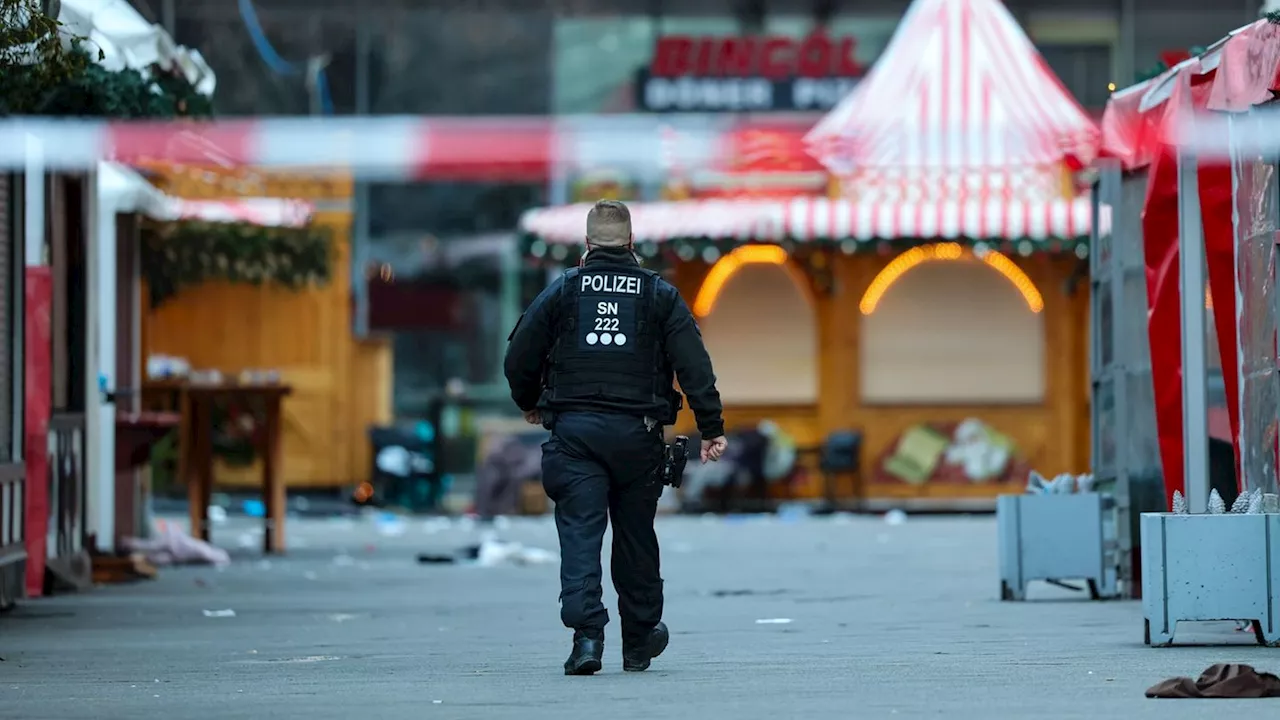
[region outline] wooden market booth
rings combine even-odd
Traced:
[[[150,164],[154,182],[165,192],[181,198],[215,200],[252,197],[297,199],[312,205],[311,225],[326,229],[334,240],[329,283],[300,289],[213,281],[185,289],[159,305],[147,303],[141,316],[142,358],[159,354],[184,358],[195,368],[215,369],[232,376],[247,370],[274,370],[293,391],[283,408],[281,473],[288,488],[338,488],[366,480],[372,466],[366,428],[391,420],[392,352],[387,340],[354,338],[349,276],[352,182],[346,175],[267,172],[250,168]],[[217,487],[251,487],[259,484],[261,458],[249,466],[237,467],[220,462],[215,465],[213,483]]]
[[[832,432],[856,428],[864,437],[858,478],[844,478],[839,494],[867,505],[990,507],[997,494],[1022,491],[1030,467],[1048,473],[1085,471],[1089,463],[1088,308],[1087,263],[1092,204],[1077,194],[1072,171],[1093,157],[1098,129],[1064,90],[999,0],[916,0],[883,55],[856,91],[808,133],[756,127],[736,139],[737,164],[713,173],[673,179],[689,200],[631,204],[634,229],[642,254],[663,265],[698,317],[715,365],[730,430],[773,419],[802,446],[818,446]],[[531,211],[523,221],[533,255],[576,259],[562,247],[581,245],[587,204]],[[815,480],[790,490],[798,496],[819,496],[822,484]]]

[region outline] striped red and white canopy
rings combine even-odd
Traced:
[[[629,205],[637,242],[660,242],[675,239],[703,238],[725,240],[775,242],[787,239],[800,241],[841,240],[892,240],[901,238],[1000,240],[1076,240],[1090,235],[1093,209],[1088,199],[1040,201],[873,203],[815,197],[789,199],[712,200],[659,203],[637,203]],[[521,229],[551,243],[583,243],[589,203],[531,210],[522,218]],[[1110,233],[1110,209],[1104,206],[1099,211],[1100,233]]]
[[[211,200],[185,199],[168,195],[152,184],[133,168],[113,163],[99,163],[97,169],[98,196],[100,205],[114,213],[138,213],[156,220],[167,221],[189,220],[220,223],[245,223],[268,227],[302,227],[308,224],[315,210],[313,203],[294,199],[258,197]]]
[[[791,202],[787,209],[787,231],[791,237],[804,240],[821,239],[891,240],[901,238],[999,240],[1075,240],[1089,235],[1092,224],[1093,205],[1089,199],[1034,201],[875,203],[856,202],[844,199],[802,198]],[[1110,209],[1102,206],[1099,215],[1100,230],[1105,234],[1110,232]]]
[[[302,227],[308,225],[315,207],[306,201],[271,198],[242,198],[230,200],[193,200],[170,198],[163,205],[157,214],[168,220],[194,220],[221,223],[245,223],[268,227]]]
[[[1000,0],[914,0],[880,59],[856,89],[809,132],[806,138],[810,148],[829,170],[845,179],[845,190],[865,201],[915,200],[923,192],[926,200],[984,201],[988,195],[1003,195],[1010,186],[1024,200],[1049,199],[1061,193],[1063,163],[1088,164],[1096,155],[1100,134],[1094,122],[1065,89]]]

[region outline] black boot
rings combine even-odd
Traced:
[[[573,647],[571,654],[564,664],[565,675],[591,675],[600,670],[602,666],[603,646],[603,634],[594,634],[577,631],[574,636]]]
[[[669,643],[669,632],[666,624],[660,621],[648,635],[647,641],[633,646],[624,646],[623,653],[623,670],[630,672],[639,672],[648,669],[652,659],[661,655]]]

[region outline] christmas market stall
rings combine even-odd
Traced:
[[[230,377],[254,370],[274,372],[294,390],[284,408],[282,473],[289,488],[335,488],[366,481],[371,465],[366,428],[388,422],[391,415],[391,347],[387,338],[361,339],[354,337],[349,278],[352,183],[348,175],[324,172],[281,172],[245,167],[193,162],[185,164],[143,164],[157,186],[171,195],[207,205],[229,204],[241,207],[306,207],[305,216],[274,222],[172,226],[150,234],[144,273],[147,294],[143,300],[140,345],[143,358],[181,358],[197,369],[215,369]],[[264,458],[241,441],[219,444],[213,482],[220,487],[256,486]]]
[[[331,239],[311,226],[312,205],[300,201],[265,197],[214,200],[179,198],[160,189],[144,176],[155,171],[104,162],[95,171],[93,270],[90,276],[96,316],[91,324],[97,382],[94,394],[100,404],[96,439],[112,462],[94,464],[92,471],[99,501],[93,506],[102,549],[110,551],[124,538],[145,536],[149,524],[146,515],[153,480],[164,478],[169,466],[153,446],[165,447],[165,438],[185,424],[179,404],[164,408],[146,407],[144,376],[154,363],[144,361],[142,332],[144,309],[152,299],[166,300],[204,281],[229,275],[242,282],[280,282],[263,268],[271,259],[308,268],[293,285],[306,288],[327,281]]]
[[[696,314],[716,366],[728,427],[749,427],[771,419],[802,446],[820,446],[834,434],[853,431],[862,439],[858,471],[840,479],[837,494],[866,506],[989,508],[1000,493],[1023,491],[1027,471],[1080,472],[1089,464],[1089,415],[1087,350],[1089,240],[1095,208],[1078,191],[1078,171],[1093,159],[1099,131],[1057,80],[1000,1],[916,0],[883,55],[854,92],[807,133],[756,125],[729,138],[736,164],[701,173],[673,168],[666,201],[631,204],[637,246],[646,262],[667,272]],[[529,211],[523,220],[532,258],[559,265],[578,262],[588,203]],[[824,491],[814,481],[791,488],[796,496],[814,496]],[[1103,207],[1098,225],[1107,232],[1110,209]]]
[[[1105,123],[1104,149],[1115,158],[1123,201],[1112,256],[1140,256],[1147,292],[1116,295],[1109,326],[1101,322],[1098,343],[1111,342],[1112,326],[1127,327],[1147,344],[1136,353],[1116,343],[1118,371],[1111,372],[1116,404],[1099,403],[1097,423],[1121,431],[1104,449],[1100,468],[1116,480],[1117,496],[1136,530],[1128,567],[1136,595],[1143,597],[1146,642],[1153,645],[1172,645],[1180,622],[1230,618],[1243,620],[1261,643],[1279,645],[1280,633],[1271,620],[1280,608],[1275,586],[1280,500],[1277,487],[1277,430],[1280,414],[1277,367],[1276,243],[1278,194],[1273,98],[1280,85],[1280,27],[1274,14],[1240,29],[1154,79],[1114,96]],[[1152,464],[1161,487],[1150,497],[1136,498]],[[1127,185],[1141,181],[1141,202],[1130,202]],[[1145,353],[1150,377],[1134,377],[1125,367],[1141,368]]]

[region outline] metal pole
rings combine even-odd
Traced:
[[[1112,217],[1109,258],[1107,262],[1107,280],[1109,284],[1112,309],[1110,345],[1112,349],[1110,366],[1103,371],[1112,379],[1115,462],[1116,501],[1127,511],[1130,497],[1130,476],[1133,463],[1131,438],[1135,429],[1130,426],[1128,380],[1135,359],[1126,351],[1133,343],[1126,333],[1129,325],[1126,321],[1133,309],[1125,292],[1124,271],[1126,259],[1130,253],[1128,244],[1141,242],[1141,237],[1118,237],[1116,218],[1122,202],[1122,171],[1119,162],[1109,161],[1104,165],[1098,188],[1101,194],[1099,204],[1109,206]]]
[[[513,237],[503,245],[500,257],[500,322],[496,339],[497,343],[497,359],[495,376],[492,382],[496,385],[505,385],[502,360],[505,356],[508,336],[521,314],[520,301],[520,250],[518,240]]]
[[[87,173],[84,197],[85,229],[85,274],[85,358],[83,370],[86,454],[84,468],[86,479],[86,534],[96,539],[96,546],[89,550],[106,551],[113,545],[104,530],[108,525],[103,521],[105,496],[111,493],[113,487],[105,480],[105,471],[114,469],[114,436],[109,445],[103,442],[103,395],[99,391],[99,326],[96,315],[99,297],[100,274],[98,268],[98,248],[101,223],[99,219],[100,208],[98,171],[96,166]],[[109,510],[111,518],[114,514],[113,504]],[[114,408],[110,420],[114,422]]]
[[[25,233],[24,252],[25,266],[44,266],[45,210],[45,166],[43,154],[43,142],[33,135],[28,135],[26,142],[26,163],[24,179],[24,229]]]
[[[559,89],[557,85],[557,72],[559,60],[558,19],[552,18],[552,47],[547,59],[551,87],[550,110],[554,119],[553,154],[550,165],[550,173],[548,191],[548,205],[555,206],[567,204],[569,200],[569,180],[570,168],[565,161],[569,148],[563,145],[566,137],[572,135],[561,132],[564,121],[558,116],[566,110],[559,104]],[[580,112],[584,108],[571,108],[569,112]]]
[[[1111,340],[1102,336],[1102,317],[1101,288],[1105,285],[1109,286],[1108,266],[1101,262],[1103,255],[1100,217],[1102,198],[1105,194],[1103,189],[1110,167],[1103,161],[1099,161],[1099,178],[1093,185],[1091,196],[1091,239],[1089,256],[1091,288],[1090,309],[1092,337],[1089,346],[1089,356],[1091,387],[1095,394],[1092,401],[1093,419],[1091,426],[1091,466],[1098,468],[1104,456],[1101,449],[1103,441],[1102,432],[1104,425],[1099,415],[1101,407],[1096,395],[1104,379],[1104,374],[1109,368],[1104,361],[1102,347]],[[1117,305],[1112,297],[1112,309]]]
[[[356,176],[354,180],[353,217],[351,264],[351,284],[354,300],[353,334],[358,338],[367,337],[369,310],[365,267],[367,263],[371,228],[370,188],[368,181]],[[369,115],[371,106],[369,80],[372,43],[369,23],[363,14],[358,14],[356,22],[355,74],[355,115]]]
[[[556,84],[559,45],[555,41],[558,35],[555,31],[555,24],[558,20],[553,20],[553,41],[552,50],[548,59],[552,81],[552,92],[551,113],[556,119],[548,191],[548,205],[553,206],[561,206],[569,203],[570,173],[570,165],[566,160],[569,150],[566,139],[577,134],[565,131],[565,126],[569,121],[558,117],[562,110],[558,102],[559,96]],[[546,280],[548,286],[564,272],[563,268],[552,267],[547,269]]]
[[[571,168],[566,159],[570,149],[567,145],[567,138],[574,134],[570,132],[561,132],[564,124],[568,122],[556,118],[553,143],[554,155],[550,164],[550,180],[548,192],[548,205],[553,206],[567,205],[570,201],[570,182]]]
[[[1207,509],[1210,483],[1209,479],[1207,411],[1207,387],[1205,293],[1205,250],[1198,193],[1198,165],[1196,157],[1184,151],[1178,158],[1179,247],[1179,293],[1181,302],[1183,419],[1184,467],[1185,487],[1190,513],[1204,513]]]

